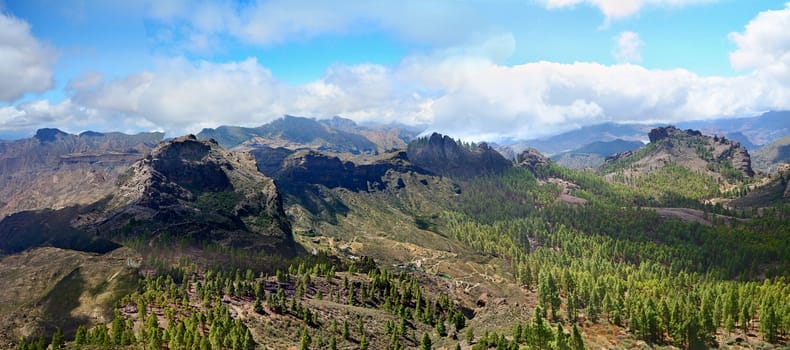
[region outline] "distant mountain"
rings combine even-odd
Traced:
[[[254,128],[223,126],[213,129],[204,129],[196,136],[201,139],[214,139],[222,146],[226,148],[237,148],[241,150],[248,150],[260,147],[281,147],[294,150],[299,149],[312,149],[326,152],[360,154],[374,154],[395,148],[402,148],[418,133],[413,130],[392,125],[371,127],[361,126],[349,119],[338,117],[326,120],[317,120],[309,118],[290,116],[286,116],[270,123]]]
[[[777,165],[784,163],[790,163],[790,136],[786,136],[776,140],[771,143],[760,148],[752,152],[753,165],[755,169],[765,172],[772,172],[776,170]]]
[[[731,180],[754,176],[754,172],[751,167],[751,158],[747,150],[736,141],[729,140],[724,137],[713,136],[707,136],[698,131],[692,130],[682,130],[672,126],[656,128],[650,131],[649,136],[650,143],[635,151],[627,151],[609,159],[602,167],[603,173],[622,172],[630,176],[639,176],[648,174],[662,169],[668,165],[674,165],[683,167],[698,173]]]
[[[765,145],[777,139],[790,134],[790,111],[770,111],[754,117],[740,118],[719,119],[678,123],[678,127],[695,129],[709,135],[723,135],[727,137],[741,142],[741,144],[751,150],[759,146]]]
[[[408,145],[408,156],[412,163],[437,175],[466,178],[493,173],[500,173],[512,166],[512,162],[506,159],[499,153],[485,143],[468,145],[460,144],[448,136],[444,136],[435,132],[429,137],[419,138]]]
[[[421,126],[410,126],[396,123],[392,124],[372,124],[360,125],[349,119],[336,116],[330,119],[318,121],[333,128],[351,133],[359,134],[364,136],[379,147],[379,152],[384,152],[396,149],[405,149],[408,143],[419,135],[425,128]]]
[[[145,133],[130,135],[114,132],[110,133],[86,132],[79,135],[69,134],[57,129],[39,129],[34,137],[12,141],[0,141],[0,176],[3,180],[3,186],[0,186],[0,217],[22,210],[53,208],[60,208],[76,204],[86,204],[94,202],[107,195],[111,192],[119,175],[130,165],[141,158],[164,137],[164,133]]]
[[[644,137],[648,131],[661,125],[655,124],[611,123],[605,123],[583,127],[556,135],[544,138],[504,142],[494,147],[507,158],[512,159],[520,152],[528,147],[534,147],[546,155],[552,157],[561,153],[574,151],[594,142],[605,142],[619,139],[627,141],[647,141]],[[678,128],[699,130],[706,135],[716,135],[740,142],[741,145],[751,151],[782,137],[790,134],[790,111],[771,111],[755,117],[719,119],[683,122],[677,124]]]
[[[608,142],[618,140],[635,142],[645,140],[645,136],[649,130],[656,125],[638,124],[627,124],[605,123],[596,125],[583,127],[579,129],[553,136],[544,138],[519,141],[505,146],[513,151],[513,154],[518,154],[529,146],[537,149],[544,154],[550,157],[565,152],[570,152],[581,148],[596,142]],[[510,155],[506,151],[505,156]]]
[[[603,164],[607,156],[623,152],[636,150],[645,144],[640,141],[628,141],[620,139],[609,141],[598,141],[594,142],[572,151],[559,153],[551,157],[557,164],[576,169],[594,168]]]

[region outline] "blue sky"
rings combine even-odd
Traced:
[[[532,138],[600,122],[674,122],[682,120],[754,115],[765,110],[790,108],[790,5],[784,1],[696,0],[662,0],[340,1],[144,1],[112,2],[95,0],[61,2],[30,0],[3,2],[0,9],[0,89],[0,138],[31,135],[38,127],[58,127],[74,133],[89,129],[130,131],[163,130],[172,136],[224,124],[257,126],[287,114],[321,118],[341,115],[362,122],[398,122],[417,125],[469,139]]]

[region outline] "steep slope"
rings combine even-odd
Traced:
[[[500,173],[506,169],[512,167],[512,162],[506,159],[499,153],[485,143],[477,145],[461,145],[451,138],[434,132],[429,138],[419,138],[408,145],[408,157],[412,163],[437,175],[464,178],[469,178],[485,174]]]
[[[51,335],[58,326],[67,334],[73,334],[79,324],[108,324],[113,318],[113,310],[121,297],[133,291],[137,285],[138,271],[136,266],[142,260],[140,255],[125,247],[100,255],[49,247],[31,249],[21,253],[0,258],[0,306],[0,348],[13,348],[12,344],[19,339]]]
[[[741,197],[736,198],[729,202],[731,206],[739,208],[762,208],[790,203],[790,164],[780,164],[775,167],[775,172],[766,177],[759,183],[750,186],[750,191]]]
[[[576,169],[594,168],[601,165],[605,162],[606,157],[622,152],[631,151],[638,149],[644,145],[641,141],[628,141],[620,139],[609,141],[598,141],[594,142],[572,151],[559,153],[550,158],[560,165],[571,168]]]
[[[774,172],[779,164],[784,163],[790,163],[790,135],[776,140],[752,152],[751,151],[754,168],[760,171],[769,173]]]
[[[55,209],[77,204],[88,204],[96,201],[112,192],[118,177],[128,166],[140,159],[163,138],[163,133],[143,133],[135,135],[112,133],[85,132],[79,135],[68,134],[56,129],[40,129],[33,138],[11,141],[0,141],[0,176],[3,180],[3,186],[0,186],[0,218],[18,211],[25,210],[51,208]]]
[[[121,175],[117,188],[107,198],[87,206],[73,206],[57,210],[27,211],[17,213],[0,221],[0,252],[11,253],[38,246],[48,246],[103,253],[119,246],[105,238],[114,240],[162,238],[166,241],[172,239],[195,243],[212,242],[227,246],[249,249],[263,249],[285,255],[294,254],[290,225],[285,216],[280,195],[272,179],[257,171],[253,157],[245,154],[235,154],[222,149],[213,141],[199,141],[190,135],[161,143]]]
[[[634,152],[626,152],[610,159],[602,166],[601,171],[610,175],[615,172],[620,172],[625,176],[640,176],[661,170],[668,165],[679,166],[701,174],[715,178],[733,181],[754,176],[748,151],[737,142],[716,136],[705,136],[701,132],[692,130],[681,130],[673,126],[652,129],[649,134],[650,143],[644,147]]]
[[[122,177],[117,189],[101,216],[89,218],[82,226],[97,227],[103,231],[115,231],[120,230],[126,234],[170,234],[194,240],[209,240],[227,245],[248,248],[273,248],[286,255],[293,250],[290,226],[285,217],[280,196],[273,180],[258,172],[253,157],[247,154],[232,153],[223,149],[214,141],[199,141],[192,134],[159,144],[150,154],[133,165]]]

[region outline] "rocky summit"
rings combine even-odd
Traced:
[[[499,173],[512,166],[512,162],[506,159],[498,152],[485,143],[475,144],[464,144],[456,141],[449,137],[434,132],[429,138],[422,138],[412,142],[409,146],[408,153],[411,162],[438,175],[463,178],[468,178],[484,174]]]
[[[232,153],[223,149],[214,140],[197,140],[192,134],[161,143],[147,156],[133,165],[120,179],[119,186],[101,215],[89,219],[82,226],[96,226],[108,231],[161,233],[173,232],[190,239],[211,241],[241,247],[268,246],[287,251],[292,243],[290,225],[285,217],[279,192],[272,179],[257,171],[253,156],[243,153]]]
[[[752,178],[755,174],[751,166],[751,159],[747,150],[738,142],[719,136],[709,136],[695,130],[682,130],[672,126],[653,128],[648,135],[651,142],[644,147],[632,152],[625,152],[609,158],[602,168],[604,172],[612,171],[616,169],[625,171],[632,175],[646,174],[662,168],[668,164],[683,166],[693,171],[707,174],[714,177],[732,180],[736,178]]]
[[[518,155],[517,160],[518,166],[526,168],[535,173],[536,169],[543,166],[547,166],[549,163],[549,159],[544,156],[537,150],[533,148],[528,148]]]

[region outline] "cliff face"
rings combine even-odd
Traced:
[[[122,228],[143,231],[166,232],[200,240],[204,239],[240,247],[266,246],[288,251],[293,248],[290,225],[285,215],[280,194],[272,179],[257,171],[253,157],[247,154],[232,153],[220,148],[213,140],[201,141],[190,135],[161,143],[147,156],[133,165],[121,178],[119,186],[102,217],[96,218],[95,223],[85,222],[87,226],[96,225],[104,229],[117,230]]]
[[[512,166],[512,163],[485,143],[469,147],[462,146],[448,136],[443,136],[434,132],[428,139],[418,140],[409,145],[408,158],[416,165],[438,175],[464,178],[468,178],[491,173],[499,173]]]
[[[0,186],[0,218],[18,211],[38,209],[56,209],[74,205],[92,203],[108,195],[113,191],[119,175],[129,166],[141,158],[162,139],[163,133],[145,133],[134,135],[111,133],[85,132],[79,135],[68,134],[57,129],[41,129],[31,138],[13,141],[0,141],[0,176],[3,180],[3,186]]]
[[[413,172],[423,174],[428,172],[411,164],[405,152],[395,152],[382,155],[366,164],[358,164],[348,161],[344,161],[337,157],[310,150],[292,151],[281,148],[261,148],[251,152],[256,157],[259,169],[266,174],[275,178],[279,183],[288,184],[316,184],[325,186],[329,188],[344,188],[355,192],[383,190],[390,186],[384,179],[385,175],[390,171],[401,173]]]

